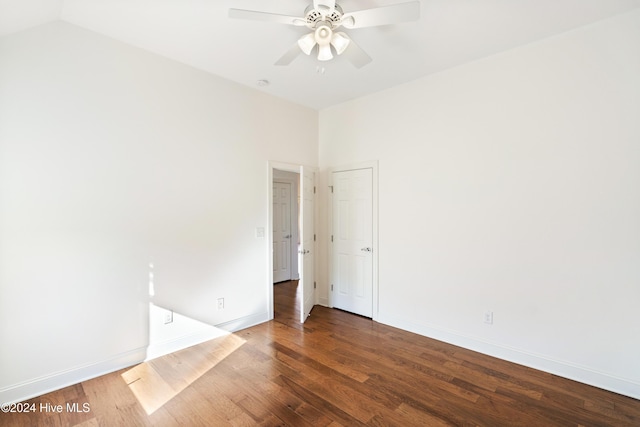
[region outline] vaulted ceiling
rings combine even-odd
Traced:
[[[55,20],[62,20],[173,59],[214,74],[315,109],[320,109],[519,46],[530,43],[640,7],[640,0],[420,0],[421,16],[417,21],[388,26],[344,30],[374,61],[358,70],[342,57],[321,62],[312,56],[301,55],[286,67],[273,65],[309,29],[275,23],[229,19],[228,8],[249,9],[302,17],[311,0],[0,0],[0,36],[9,36],[13,33]],[[405,2],[407,0],[339,0],[340,7],[346,12]],[[258,86],[258,80],[268,80],[268,86]]]

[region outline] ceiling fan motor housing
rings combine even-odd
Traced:
[[[342,20],[343,12],[342,8],[336,3],[334,10],[330,13],[324,16],[320,11],[315,9],[312,5],[308,6],[305,11],[305,17],[307,25],[310,29],[315,29],[319,22],[327,22],[334,28],[340,25]]]

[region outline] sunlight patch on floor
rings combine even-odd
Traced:
[[[196,346],[141,363],[122,374],[122,378],[127,384],[148,415],[152,414],[193,383],[244,344],[245,340],[234,335],[228,334]]]

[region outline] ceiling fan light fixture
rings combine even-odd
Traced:
[[[337,54],[340,55],[347,49],[349,45],[351,40],[347,37],[345,33],[340,32],[338,33],[334,33],[331,40],[331,44],[335,49]]]
[[[333,55],[331,51],[331,43],[333,36],[333,32],[329,24],[325,23],[320,23],[315,30],[314,34],[315,40],[319,47],[318,52],[318,60],[323,61],[327,61],[333,58]]]
[[[332,59],[333,57],[333,53],[332,55],[330,44],[325,44],[327,45],[319,45],[318,58],[318,60],[323,61],[327,61]]]
[[[305,35],[298,40],[298,45],[303,52],[307,55],[309,55],[316,44],[315,34],[314,33],[310,33]]]
[[[331,41],[333,35],[333,31],[329,25],[325,23],[320,23],[317,27],[314,32],[315,40],[319,45],[329,45]]]

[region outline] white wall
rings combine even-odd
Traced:
[[[281,100],[59,21],[0,39],[0,343],[0,401],[5,402],[35,394],[143,359],[149,339],[148,306],[149,263],[153,263],[155,293],[153,303],[209,324],[237,328],[268,319],[267,238],[256,239],[255,227],[267,227],[269,175],[268,160],[317,165],[317,142],[317,112]],[[216,298],[225,297],[225,310],[216,310]]]
[[[640,398],[640,314],[640,90],[640,11],[628,14],[321,111],[320,116],[320,163],[326,184],[328,167],[379,159],[379,320],[387,323]],[[319,299],[327,301],[327,277],[322,277]],[[484,310],[494,311],[494,325],[483,324]],[[324,263],[328,245],[324,237]]]

